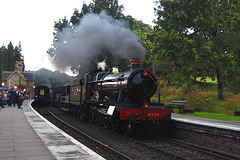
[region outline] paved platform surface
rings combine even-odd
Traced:
[[[104,159],[98,155],[94,152],[75,140],[71,137],[50,123],[48,122],[31,108],[31,101],[26,99],[23,103],[24,109],[19,109],[16,107],[9,107],[3,108],[0,112],[0,160],[51,160],[55,159],[59,160],[72,159],[76,160],[80,159],[89,160]]]
[[[202,118],[198,117],[186,116],[180,114],[174,113],[172,113],[172,119],[178,121],[190,123],[202,125],[206,126],[219,128],[224,129],[236,131],[240,131],[240,121],[227,121],[214,119]]]
[[[0,160],[53,160],[54,158],[37,135],[31,127],[26,118],[24,113],[22,109],[18,109],[17,107],[12,107],[4,106],[7,108],[2,108],[0,112]]]

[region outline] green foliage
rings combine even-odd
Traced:
[[[206,108],[202,111],[206,111],[214,113],[221,113],[230,114],[230,112],[226,112],[222,106],[224,102],[225,101],[220,101],[216,98],[217,99],[212,99],[209,103],[208,107],[207,105]],[[216,96],[217,98],[217,95]]]
[[[224,103],[224,101],[219,101],[218,98],[218,93],[216,89],[212,88],[211,90],[207,89],[202,89],[197,85],[193,85],[185,84],[178,88],[165,82],[163,79],[159,78],[158,83],[159,84],[157,92],[158,94],[160,91],[160,99],[162,104],[163,102],[166,106],[167,105],[169,104],[171,100],[186,100],[187,102],[186,108],[191,109],[200,109],[205,112],[222,113],[232,113],[232,111],[228,111],[223,107],[222,106]],[[158,102],[159,98],[158,100],[157,94],[151,98],[151,102],[159,103]],[[224,96],[229,98],[234,94],[230,92],[224,92]]]
[[[201,0],[193,0],[187,1],[181,0],[177,1],[167,0],[158,0],[155,10],[157,17],[155,28],[159,31],[155,32],[157,38],[154,44],[155,54],[163,60],[167,60],[171,62],[172,66],[171,79],[176,84],[180,85],[187,82],[191,83],[191,77],[208,77],[217,79],[218,87],[218,98],[223,101],[223,86],[227,84],[233,84],[234,93],[239,91],[239,72],[238,70],[240,62],[238,58],[240,49],[239,43],[240,39],[239,25],[240,19],[239,13],[240,3],[237,1],[221,1],[211,0],[207,1]]]
[[[197,76],[196,81],[207,83],[213,83],[217,84],[217,80],[216,79],[212,80],[214,79],[208,77],[204,78],[200,77],[198,77]]]
[[[102,10],[106,10],[108,14],[112,16],[115,19],[119,19],[123,17],[122,10],[123,12],[124,7],[122,5],[118,5],[118,0],[93,0],[93,2],[89,4],[90,11],[91,13],[95,13],[99,14]]]
[[[223,105],[224,108],[228,111],[234,111],[232,112],[240,111],[240,94],[236,95],[234,95],[226,101]]]
[[[181,90],[181,88],[177,88],[173,86],[166,86],[168,87],[163,87],[165,88],[161,89],[160,95],[163,97],[164,97],[165,100],[169,100],[169,101],[173,99],[183,99],[183,97],[181,97],[182,88]]]
[[[127,16],[124,17],[124,18],[129,24],[131,29],[140,37],[143,37],[139,39],[143,40],[141,41],[145,41],[149,40],[148,37],[148,35],[150,35],[152,31],[152,29],[150,25],[144,23],[140,20],[136,20],[136,19],[129,15]]]
[[[190,109],[200,109],[205,112],[223,113],[232,113],[230,112],[225,110],[222,106],[224,103],[224,101],[219,101],[218,99],[218,95],[217,91],[199,91],[197,88],[197,90],[190,92],[189,93],[185,95],[185,100],[187,100],[187,105],[186,107]],[[224,92],[224,94],[227,98],[228,97],[233,94],[229,92]]]
[[[84,15],[88,14],[89,13],[94,13],[99,14],[102,10],[106,10],[108,15],[110,15],[115,19],[119,19],[124,17],[123,13],[122,12],[124,8],[122,5],[118,5],[118,0],[93,0],[93,2],[91,2],[88,6],[84,1],[83,4],[81,11],[79,13],[79,10],[75,9],[73,14],[71,18],[70,19],[70,23],[67,24],[72,26],[76,25],[80,22]],[[58,26],[53,27],[56,29],[59,29]],[[66,27],[68,26],[63,26]]]
[[[187,89],[184,87],[177,88],[174,86],[172,86],[165,81],[163,81],[165,80],[159,77],[158,82],[157,94],[158,93],[160,93],[160,102],[165,104],[167,105],[171,100],[176,99],[184,99],[185,94],[183,93],[185,93]],[[158,99],[157,95],[154,95],[151,99],[152,102],[158,103]]]
[[[5,71],[14,71],[15,67],[15,62],[18,61],[22,61],[24,60],[22,55],[21,54],[21,44],[20,42],[18,46],[13,46],[12,42],[11,42],[6,46],[3,45],[0,49],[0,78],[1,80],[2,72]]]
[[[211,98],[209,98],[206,94],[202,94],[198,92],[189,92],[186,96],[186,98],[185,98],[187,101],[187,107],[193,109],[201,109],[206,106],[210,103]]]
[[[195,114],[183,114],[185,115],[197,117],[207,118],[214,119],[224,120],[231,121],[237,121],[235,120],[239,121],[240,119],[239,115],[238,117],[233,115],[233,114],[216,113],[202,112],[195,112]]]

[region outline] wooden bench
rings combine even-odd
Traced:
[[[180,109],[179,110],[178,114],[179,113],[189,113],[194,114],[195,112],[195,110],[193,109],[185,109],[186,101],[187,100],[171,100],[170,104],[169,104],[168,108],[172,110],[172,113],[174,108]]]
[[[184,113],[184,109],[186,104],[186,101],[184,100],[171,100],[171,101],[168,108],[172,110],[172,113],[174,108],[175,108],[179,109],[179,113]]]

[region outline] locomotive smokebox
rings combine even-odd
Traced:
[[[141,60],[137,58],[133,58],[130,60],[131,64],[131,70],[135,69],[140,68],[141,62]]]

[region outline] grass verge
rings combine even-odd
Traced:
[[[232,114],[215,113],[204,112],[195,112],[195,114],[182,114],[184,115],[198,117],[206,118],[215,119],[223,120],[232,121],[240,121],[240,116],[235,116]]]

